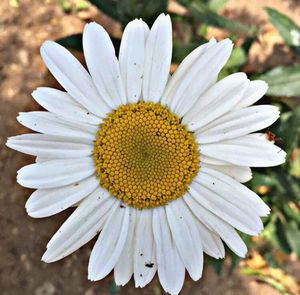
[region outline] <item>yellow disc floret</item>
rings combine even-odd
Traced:
[[[99,177],[101,186],[107,189],[111,194],[129,205],[140,209],[157,207],[163,205],[182,196],[187,190],[189,185],[199,169],[199,152],[192,133],[188,132],[184,126],[180,123],[180,119],[160,104],[140,102],[135,104],[122,105],[116,110],[110,113],[101,125],[97,135],[94,150],[94,157],[96,168],[96,173]]]

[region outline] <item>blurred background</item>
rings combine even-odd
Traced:
[[[40,261],[48,241],[60,225],[71,213],[71,209],[50,218],[35,220],[26,215],[24,205],[31,191],[20,187],[15,181],[16,171],[21,167],[32,162],[34,158],[9,150],[4,146],[7,136],[29,132],[17,123],[15,118],[18,112],[40,109],[29,96],[37,86],[59,87],[43,64],[39,54],[39,47],[45,39],[56,40],[68,48],[83,62],[81,43],[81,33],[86,22],[97,21],[110,33],[117,50],[124,25],[136,17],[141,17],[150,25],[159,13],[167,12],[172,15],[174,44],[172,72],[189,52],[213,36],[219,40],[228,36],[236,43],[232,56],[220,74],[220,78],[237,71],[245,71],[251,79],[263,79],[269,83],[268,95],[258,103],[271,103],[281,108],[281,119],[265,131],[276,144],[286,150],[288,155],[286,164],[272,169],[254,169],[253,180],[246,184],[258,193],[272,209],[271,215],[264,219],[265,229],[260,237],[251,238],[243,236],[249,248],[247,259],[241,261],[228,250],[225,261],[214,260],[207,257],[203,278],[200,282],[193,282],[187,275],[182,294],[223,295],[300,295],[300,289],[300,6],[300,0],[182,0],[178,1],[156,0],[149,1],[127,0],[1,0],[0,5],[0,204],[0,294],[5,295],[46,295],[149,294],[159,295],[164,293],[156,278],[145,289],[135,289],[133,282],[121,288],[115,286],[112,274],[100,282],[92,283],[87,280],[87,264],[93,241],[62,261],[52,264],[46,264]]]

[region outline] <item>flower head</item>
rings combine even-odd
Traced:
[[[22,168],[18,171],[17,181],[22,185],[36,190],[25,204],[29,215],[37,218],[50,216],[76,204],[76,209],[52,238],[42,259],[46,262],[54,262],[72,253],[99,234],[91,254],[88,269],[88,278],[93,281],[102,279],[113,270],[116,283],[124,286],[133,275],[136,287],[143,287],[151,281],[156,272],[165,291],[177,295],[182,288],[186,269],[193,280],[201,279],[203,264],[203,252],[215,258],[223,258],[225,254],[223,242],[237,255],[244,257],[248,250],[236,230],[252,235],[258,235],[263,228],[261,217],[269,214],[269,208],[257,195],[242,184],[251,178],[251,167],[265,167],[279,165],[285,161],[285,152],[268,140],[264,133],[254,133],[272,124],[279,116],[278,108],[268,105],[251,106],[265,94],[268,86],[262,81],[249,81],[244,73],[235,73],[217,82],[218,74],[229,58],[233,43],[227,39],[217,43],[214,39],[196,49],[186,57],[171,78],[169,73],[172,53],[172,30],[170,17],[162,14],[157,19],[150,30],[142,20],[135,20],[129,23],[124,31],[118,60],[109,36],[101,26],[95,23],[86,24],[83,35],[83,45],[85,58],[89,73],[64,47],[46,40],[41,49],[41,55],[46,65],[65,91],[45,87],[36,89],[31,96],[48,111],[21,113],[17,118],[19,123],[39,133],[21,135],[9,138],[7,143],[9,147],[36,157],[36,163]]]

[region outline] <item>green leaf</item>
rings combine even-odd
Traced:
[[[273,176],[256,172],[253,175],[252,180],[251,178],[250,186],[254,188],[260,186],[269,186],[271,187],[277,185],[278,183],[277,179]]]
[[[230,57],[228,61],[221,71],[218,77],[219,80],[233,73],[238,71],[241,66],[246,63],[247,59],[246,53],[245,53],[244,49],[240,47],[235,47],[237,48],[234,48]]]
[[[88,0],[95,6],[104,13],[111,17],[111,18],[119,20],[118,19],[118,11],[117,7],[118,1],[106,0]]]
[[[274,9],[270,8],[266,8],[269,18],[272,23],[276,28],[277,29],[287,45],[293,48],[299,55],[300,53],[300,29],[290,18],[283,14],[282,14]]]
[[[72,35],[62,38],[58,40],[56,40],[56,42],[63,46],[67,48],[74,49],[78,51],[83,51],[82,44],[82,34],[75,34],[73,35]]]
[[[250,35],[252,35],[255,33],[256,29],[255,27],[250,27],[236,21],[229,20],[219,15],[213,11],[208,8],[208,6],[207,6],[200,1],[193,1],[191,2],[187,2],[186,6],[193,16],[198,19],[201,23],[204,23],[211,26],[226,29],[234,33],[240,33],[238,32],[246,33]]]
[[[64,11],[66,12],[70,12],[72,10],[72,6],[70,1],[68,0],[60,0],[59,3],[59,4]]]
[[[200,43],[180,43],[175,41],[174,43],[172,56],[173,54],[172,60],[173,62],[180,63],[189,53],[200,45],[202,44]]]
[[[160,13],[166,12],[167,8],[168,0],[154,0],[150,1],[134,0],[88,0],[93,4],[98,7],[98,9],[117,21],[120,22],[124,29],[128,22],[136,18],[141,18],[151,26],[155,20]]]
[[[223,266],[223,259],[216,259],[212,257],[208,256],[207,256],[205,260],[213,269],[216,274],[219,275],[221,274]]]
[[[208,2],[208,6],[212,11],[217,12],[223,8],[228,1],[229,0],[211,0]]]
[[[285,224],[284,227],[286,234],[287,240],[293,252],[295,252],[297,255],[299,259],[300,257],[300,231],[298,225],[295,221],[291,221],[291,222]]]
[[[244,48],[239,47],[235,47],[233,50],[231,55],[228,61],[225,66],[225,67],[232,68],[236,68],[241,66],[246,63],[247,59],[247,57],[243,49]]]
[[[284,140],[289,150],[293,150],[291,149],[296,148],[299,146],[300,136],[300,106],[296,107],[292,111],[283,113],[281,117],[280,118],[279,134]]]
[[[255,76],[256,79],[264,80],[268,83],[269,87],[267,94],[274,96],[284,96],[289,97],[296,96],[300,96],[300,63],[292,66],[286,67],[277,67],[273,69],[266,73],[259,75]]]

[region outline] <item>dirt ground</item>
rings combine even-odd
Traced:
[[[110,22],[105,16],[96,15],[94,8],[84,12],[68,15],[64,13],[55,0],[21,0],[18,8],[11,6],[9,0],[1,0],[0,5],[0,140],[0,290],[1,295],[60,295],[149,294],[164,294],[156,278],[149,286],[143,289],[135,290],[132,280],[127,286],[120,288],[114,287],[112,274],[100,282],[92,283],[87,280],[87,269],[88,259],[94,240],[72,255],[59,262],[52,264],[47,264],[40,261],[48,241],[60,225],[70,215],[72,209],[49,218],[39,220],[28,217],[24,208],[26,200],[32,191],[21,187],[15,181],[17,169],[34,161],[31,157],[12,151],[4,146],[7,136],[28,132],[18,124],[15,119],[19,111],[37,110],[38,106],[32,100],[30,94],[38,86],[52,86],[56,85],[44,66],[39,55],[39,48],[43,41],[47,39],[53,40],[71,34],[81,32],[86,19],[93,19],[100,20],[112,34],[120,34],[120,29],[117,25]],[[204,272],[204,278],[199,282],[194,282],[187,278],[183,289],[182,294],[223,295],[275,295],[280,294],[266,284],[259,283],[255,279],[242,276],[237,268],[230,276],[227,267],[220,277],[216,276],[211,268],[207,267]],[[266,29],[266,17],[262,9],[265,5],[278,8],[290,15],[294,20],[299,22],[300,6],[298,1],[231,1],[227,5],[224,12],[230,17],[239,19],[246,14],[241,20],[246,22],[252,17],[257,19],[262,29]],[[299,278],[299,264],[295,268]]]

